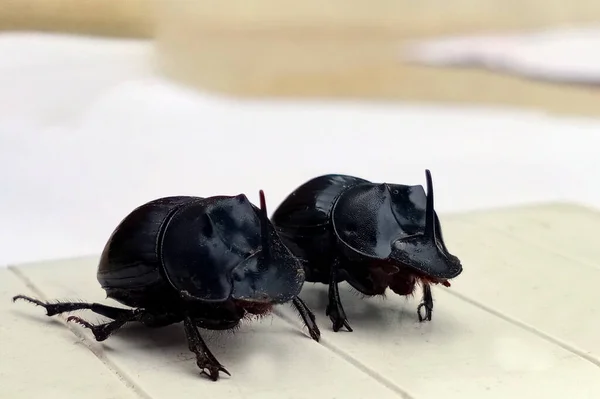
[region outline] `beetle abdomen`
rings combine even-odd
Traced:
[[[160,303],[152,303],[153,300],[165,301],[169,295],[175,295],[176,291],[172,288],[163,275],[160,260],[158,256],[157,244],[164,228],[166,222],[177,209],[186,204],[201,199],[197,197],[185,196],[161,198],[147,203],[137,208],[121,221],[110,237],[102,253],[97,274],[98,280],[109,297],[129,306],[138,307],[151,307],[160,306]]]

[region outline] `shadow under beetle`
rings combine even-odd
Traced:
[[[319,341],[320,333],[313,313],[298,296],[305,278],[305,272],[301,264],[282,243],[267,215],[264,193],[260,191],[260,210],[250,202],[245,195],[231,196],[216,196],[207,198],[184,196],[166,197],[149,202],[137,208],[122,220],[110,237],[100,257],[97,278],[108,297],[135,309],[117,308],[95,303],[68,302],[48,303],[18,294],[13,300],[23,299],[45,308],[48,316],[83,309],[87,309],[114,320],[104,324],[94,325],[78,317],[70,316],[67,321],[79,323],[92,331],[97,341],[103,341],[126,323],[136,321],[150,327],[161,327],[183,321],[190,351],[195,353],[198,367],[215,382],[219,377],[219,371],[231,375],[212,354],[200,335],[197,327],[214,330],[223,330],[235,328],[244,317],[267,314],[274,305],[291,301],[300,314],[313,339]]]
[[[430,171],[426,170],[427,194],[421,185],[378,184],[353,176],[334,174],[325,175],[309,180],[290,194],[275,211],[271,219],[283,241],[293,254],[304,262],[306,273],[306,281],[323,283],[329,286],[328,304],[326,312],[333,324],[333,330],[337,332],[343,326],[351,332],[338,292],[338,283],[346,281],[356,290],[367,296],[383,295],[388,287],[398,295],[411,295],[419,282],[423,287],[423,300],[417,310],[419,321],[431,320],[433,307],[431,284],[451,285],[448,280],[462,273],[461,261],[449,252],[444,242],[439,219],[434,209],[434,197]],[[425,308],[425,316],[420,312]]]

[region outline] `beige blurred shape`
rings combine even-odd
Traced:
[[[353,97],[375,99],[497,104],[535,108],[553,112],[598,115],[600,110],[595,93],[589,88],[539,82],[478,69],[413,66],[401,64],[397,58],[403,40],[449,34],[487,33],[508,30],[523,30],[600,21],[600,2],[591,0],[565,1],[530,0],[526,1],[456,0],[451,2],[439,0],[331,0],[327,1],[249,0],[0,0],[0,30],[31,30],[140,38],[155,38],[160,67],[167,76],[201,89],[237,95],[312,97]]]

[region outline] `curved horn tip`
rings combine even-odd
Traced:
[[[432,185],[432,178],[431,173],[429,169],[426,169],[425,171],[427,184],[428,188],[428,191],[431,191]]]
[[[264,191],[262,189],[260,190],[259,191],[260,205],[261,209],[266,210],[266,203]]]
[[[433,187],[431,175],[430,171],[426,168],[427,187],[426,204],[425,227],[427,235],[433,237],[435,234],[434,211],[434,206]]]

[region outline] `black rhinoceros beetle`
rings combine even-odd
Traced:
[[[108,297],[135,309],[117,308],[95,303],[70,302],[48,303],[21,295],[15,296],[12,300],[23,299],[45,308],[48,316],[83,309],[87,309],[114,320],[105,324],[93,325],[79,317],[71,316],[66,321],[77,322],[92,331],[97,341],[103,341],[127,322],[136,321],[150,327],[160,327],[183,321],[190,350],[195,353],[198,367],[213,380],[218,380],[220,371],[231,375],[215,358],[201,337],[197,327],[214,330],[233,329],[246,316],[266,314],[274,305],[292,301],[308,328],[312,338],[318,341],[320,336],[313,313],[298,296],[305,278],[303,266],[282,243],[267,215],[264,194],[260,191],[261,209],[256,208],[243,194],[236,196],[216,196],[207,198],[184,196],[166,197],[149,202],[137,208],[122,220],[110,237],[100,257],[97,278]]]
[[[352,332],[339,297],[338,283],[346,281],[355,289],[367,296],[383,295],[388,287],[398,295],[409,295],[413,293],[418,282],[423,286],[423,300],[417,311],[420,321],[432,319],[433,301],[430,284],[442,284],[450,287],[448,280],[457,276],[463,271],[460,260],[449,252],[443,240],[439,219],[434,209],[433,187],[430,171],[426,169],[427,195],[421,185],[376,184],[360,178],[346,175],[332,174],[314,178],[301,185],[286,198],[270,218],[283,241],[293,254],[304,262],[307,282],[318,282],[329,285],[329,299],[326,312],[333,324],[333,330],[337,332],[343,326]],[[421,314],[421,308],[425,308],[425,316]]]

